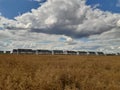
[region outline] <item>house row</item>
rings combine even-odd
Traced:
[[[3,54],[4,52],[5,51],[0,51],[0,54]]]
[[[105,54],[102,52],[87,51],[79,51],[65,50],[49,50],[39,49],[35,50],[29,49],[13,49],[11,53],[11,51],[7,51],[3,52],[5,51],[0,51],[0,54],[12,54],[10,53],[15,54],[35,54],[40,55],[38,54],[43,55],[50,55],[48,54],[53,55],[90,55],[88,56],[92,55],[90,56],[94,55],[105,56],[103,55],[108,56],[112,56],[116,55],[120,56],[120,53],[115,53],[117,54],[113,53],[112,54],[108,53],[110,54]]]
[[[117,53],[117,55],[120,55],[120,53]]]
[[[46,50],[40,49],[36,50],[28,49],[13,49],[12,53],[15,54],[45,54],[58,55],[106,55],[102,52],[95,52],[87,51],[89,52],[83,51],[77,51],[63,50]]]
[[[0,54],[10,54],[11,52],[12,51],[7,51],[3,52],[5,51],[0,51]]]
[[[12,53],[15,54],[35,54],[37,52],[35,50],[29,49],[13,49]]]

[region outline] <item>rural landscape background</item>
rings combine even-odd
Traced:
[[[120,90],[120,0],[0,0],[0,90]]]
[[[120,90],[120,56],[87,56],[67,55],[25,55],[3,54],[5,55],[0,55],[0,90]]]

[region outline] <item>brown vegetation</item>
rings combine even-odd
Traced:
[[[0,55],[0,90],[120,90],[120,56],[81,56],[53,55],[55,56],[49,55]]]

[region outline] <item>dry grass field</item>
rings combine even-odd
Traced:
[[[120,56],[81,56],[53,55],[55,56],[49,55],[0,55],[0,90],[120,90]]]

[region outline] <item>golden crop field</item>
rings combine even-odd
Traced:
[[[0,90],[120,90],[120,56],[86,56],[58,55],[0,55]]]

